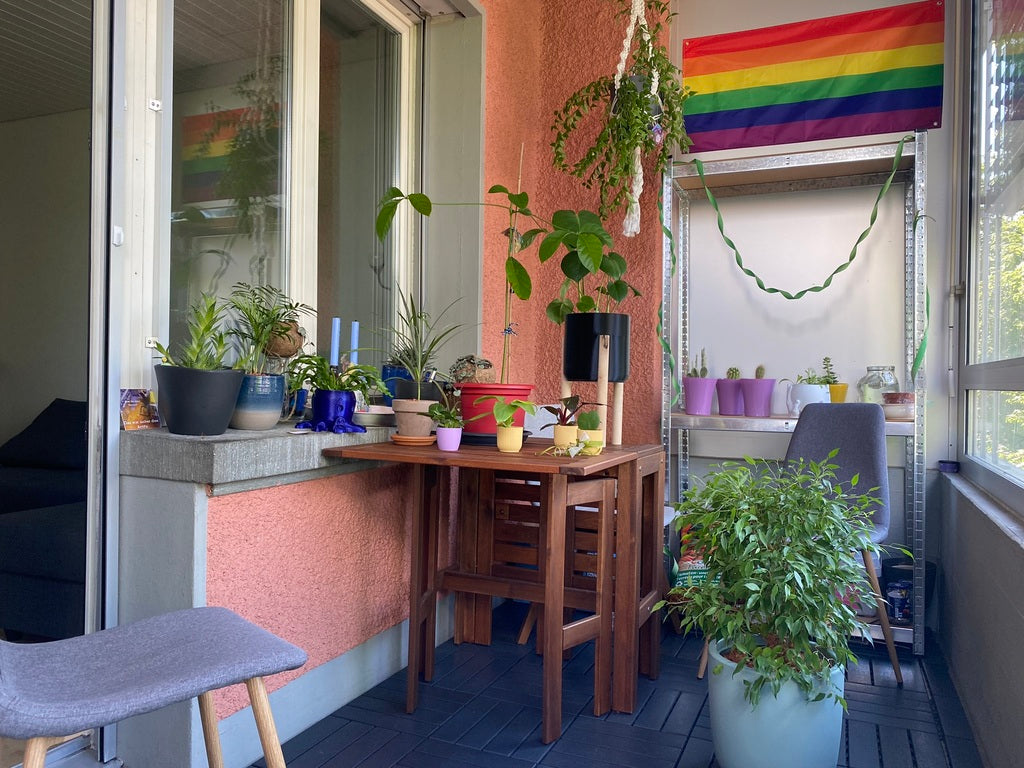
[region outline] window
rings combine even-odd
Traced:
[[[963,420],[966,430],[963,448],[964,470],[976,481],[1020,510],[1024,479],[1024,61],[1024,11],[1014,3],[975,3],[975,44],[972,107],[973,121],[971,163],[972,178],[971,239],[967,272],[967,319],[964,330],[965,350],[960,379],[964,389]]]

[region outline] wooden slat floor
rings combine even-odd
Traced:
[[[517,646],[514,639],[526,610],[523,604],[507,602],[495,610],[493,646],[446,643],[438,648],[435,679],[421,687],[420,705],[413,715],[404,714],[404,669],[286,743],[284,751],[289,768],[529,768],[533,766],[607,768],[715,768],[708,713],[706,682],[694,677],[701,646],[699,638],[678,636],[666,627],[662,648],[662,671],[658,680],[639,679],[639,706],[634,714],[613,713],[597,719],[591,715],[593,644],[582,645],[564,665],[563,736],[551,745],[540,744],[541,660],[531,645]],[[934,648],[922,659],[900,648],[904,687],[897,687],[884,648],[857,643],[858,665],[848,670],[847,692],[848,708],[838,766],[842,768],[982,768],[968,723],[939,652]]]

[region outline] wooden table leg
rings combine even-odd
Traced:
[[[546,744],[559,738],[561,730],[562,667],[565,546],[566,542],[566,527],[565,523],[567,480],[563,474],[542,477],[542,495],[547,521],[544,556],[541,560],[541,566],[545,598],[543,616],[543,671],[542,742]]]
[[[425,476],[424,465],[412,465],[411,496],[412,500],[411,553],[409,599],[408,655],[406,708],[407,714],[415,711],[418,699],[418,686],[422,660],[422,623],[421,610],[424,586],[424,567],[427,557],[424,533],[426,513],[425,500],[423,496]]]
[[[620,465],[617,476],[615,561],[613,676],[612,709],[621,712],[633,712],[636,705],[636,684],[639,631],[638,603],[640,592],[640,560],[639,551],[642,534],[641,525],[641,486],[637,460]]]
[[[657,616],[650,611],[653,604],[667,592],[667,581],[663,564],[664,534],[664,476],[665,472],[663,455],[641,459],[639,472],[642,489],[642,533],[640,554],[641,566],[640,589],[641,602],[638,620],[640,624],[639,657],[639,671],[652,679],[656,679],[660,672],[660,654],[661,626]]]
[[[443,470],[437,467],[427,466],[425,472],[424,504],[426,508],[425,537],[426,546],[423,578],[424,578],[423,598],[426,603],[422,606],[423,618],[422,646],[423,652],[422,680],[429,682],[433,679],[436,637],[437,587],[440,506],[446,484],[441,482],[441,474],[451,470]]]

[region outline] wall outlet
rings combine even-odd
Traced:
[[[158,341],[157,337],[150,336],[145,338],[145,348],[156,349]]]

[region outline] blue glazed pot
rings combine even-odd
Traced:
[[[274,427],[281,418],[285,392],[285,379],[283,375],[273,374],[246,374],[243,378],[230,423],[231,428],[249,430],[265,430]]]
[[[384,395],[384,404],[391,405],[393,398],[397,396],[396,391],[397,381],[401,379],[411,381],[413,376],[407,369],[403,367],[386,364],[382,366],[382,378],[387,388],[388,393]]]

